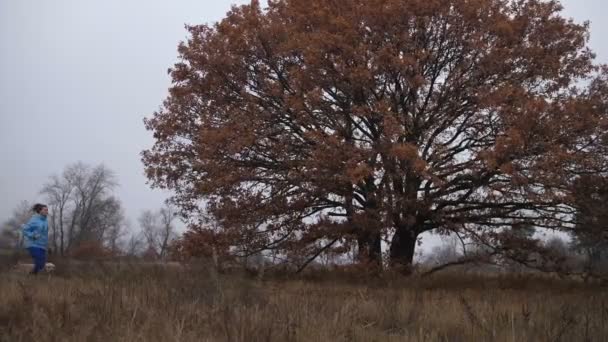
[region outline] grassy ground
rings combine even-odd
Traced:
[[[96,268],[87,272],[59,272],[55,275],[32,278],[21,274],[0,273],[0,341],[287,341],[608,341],[608,294],[602,287],[550,279],[521,278],[512,276],[486,277],[445,274],[423,279],[408,279],[392,277],[362,279],[346,275],[330,276],[318,274],[299,279],[255,279],[234,275],[220,275],[201,269],[191,271],[144,269],[133,266],[121,271]]]

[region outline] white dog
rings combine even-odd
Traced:
[[[47,262],[45,265],[44,271],[49,272],[49,273],[54,271],[56,266],[52,263],[51,262]]]

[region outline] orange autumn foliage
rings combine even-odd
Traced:
[[[235,254],[271,250],[306,261],[335,248],[358,245],[360,259],[380,260],[383,239],[387,241],[391,264],[411,264],[419,234],[429,231],[453,231],[500,251],[502,231],[520,225],[566,230],[573,229],[575,208],[569,201],[568,186],[582,173],[606,174],[606,146],[598,143],[606,133],[606,70],[594,64],[592,52],[588,49],[589,27],[563,18],[558,1],[454,0],[439,1],[403,0],[274,0],[262,9],[258,1],[232,9],[218,24],[188,26],[189,39],[179,45],[180,60],[170,71],[173,83],[163,107],[144,122],[154,134],[155,145],[142,153],[147,175],[153,185],[174,191],[174,200],[190,217],[194,227],[202,214],[218,223],[216,233],[226,237]]]

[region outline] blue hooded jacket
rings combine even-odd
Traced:
[[[47,216],[36,214],[22,227],[22,231],[24,238],[25,247],[28,248],[33,247],[40,248],[46,250],[48,243],[48,227]]]

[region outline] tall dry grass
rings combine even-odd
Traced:
[[[310,341],[608,341],[608,295],[602,287],[554,279],[506,276],[488,277],[451,274],[422,279],[389,277],[363,279],[345,275],[312,274],[299,279],[253,279],[240,275],[220,275],[204,269],[172,270],[131,266],[117,269],[100,265],[79,270],[65,268],[54,276],[31,277],[10,273],[0,274],[0,341]]]

